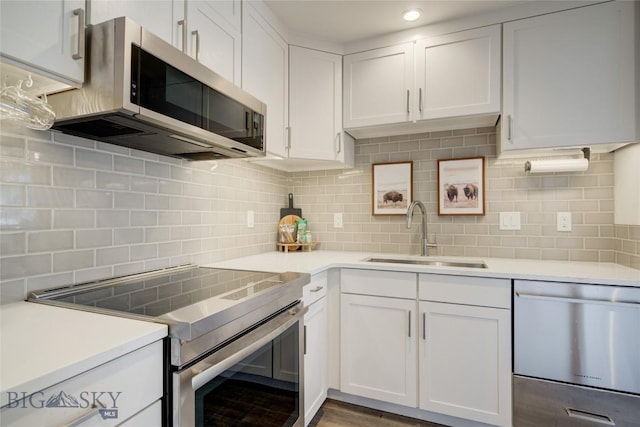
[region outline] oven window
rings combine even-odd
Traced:
[[[275,339],[255,352],[196,391],[195,396],[196,427],[203,426],[261,426],[270,427],[293,426],[299,418],[300,389],[299,374],[299,326],[297,322]]]

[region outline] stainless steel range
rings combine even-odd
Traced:
[[[301,302],[303,286],[311,280],[309,274],[287,272],[278,274],[263,272],[227,270],[188,265],[94,282],[34,292],[28,297],[31,301],[167,324],[169,329],[168,341],[164,424],[168,426],[243,425],[280,426],[303,426],[303,316],[306,309]],[[244,398],[248,393],[253,399]]]

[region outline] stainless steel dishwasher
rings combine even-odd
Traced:
[[[516,280],[514,284],[514,427],[563,426],[569,427],[606,425],[625,426],[640,426],[640,287],[628,287]]]

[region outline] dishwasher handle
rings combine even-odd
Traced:
[[[596,304],[620,307],[636,308],[640,308],[640,302],[624,302],[605,300],[582,298],[563,297],[559,296],[544,295],[532,294],[520,292],[516,292],[517,298],[536,300],[546,301],[563,302],[581,304]]]

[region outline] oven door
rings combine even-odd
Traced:
[[[303,317],[306,310],[301,302],[279,314],[196,363],[173,373],[173,424],[177,426],[215,426],[220,425],[251,426],[255,425],[277,427],[304,426],[303,393]]]

